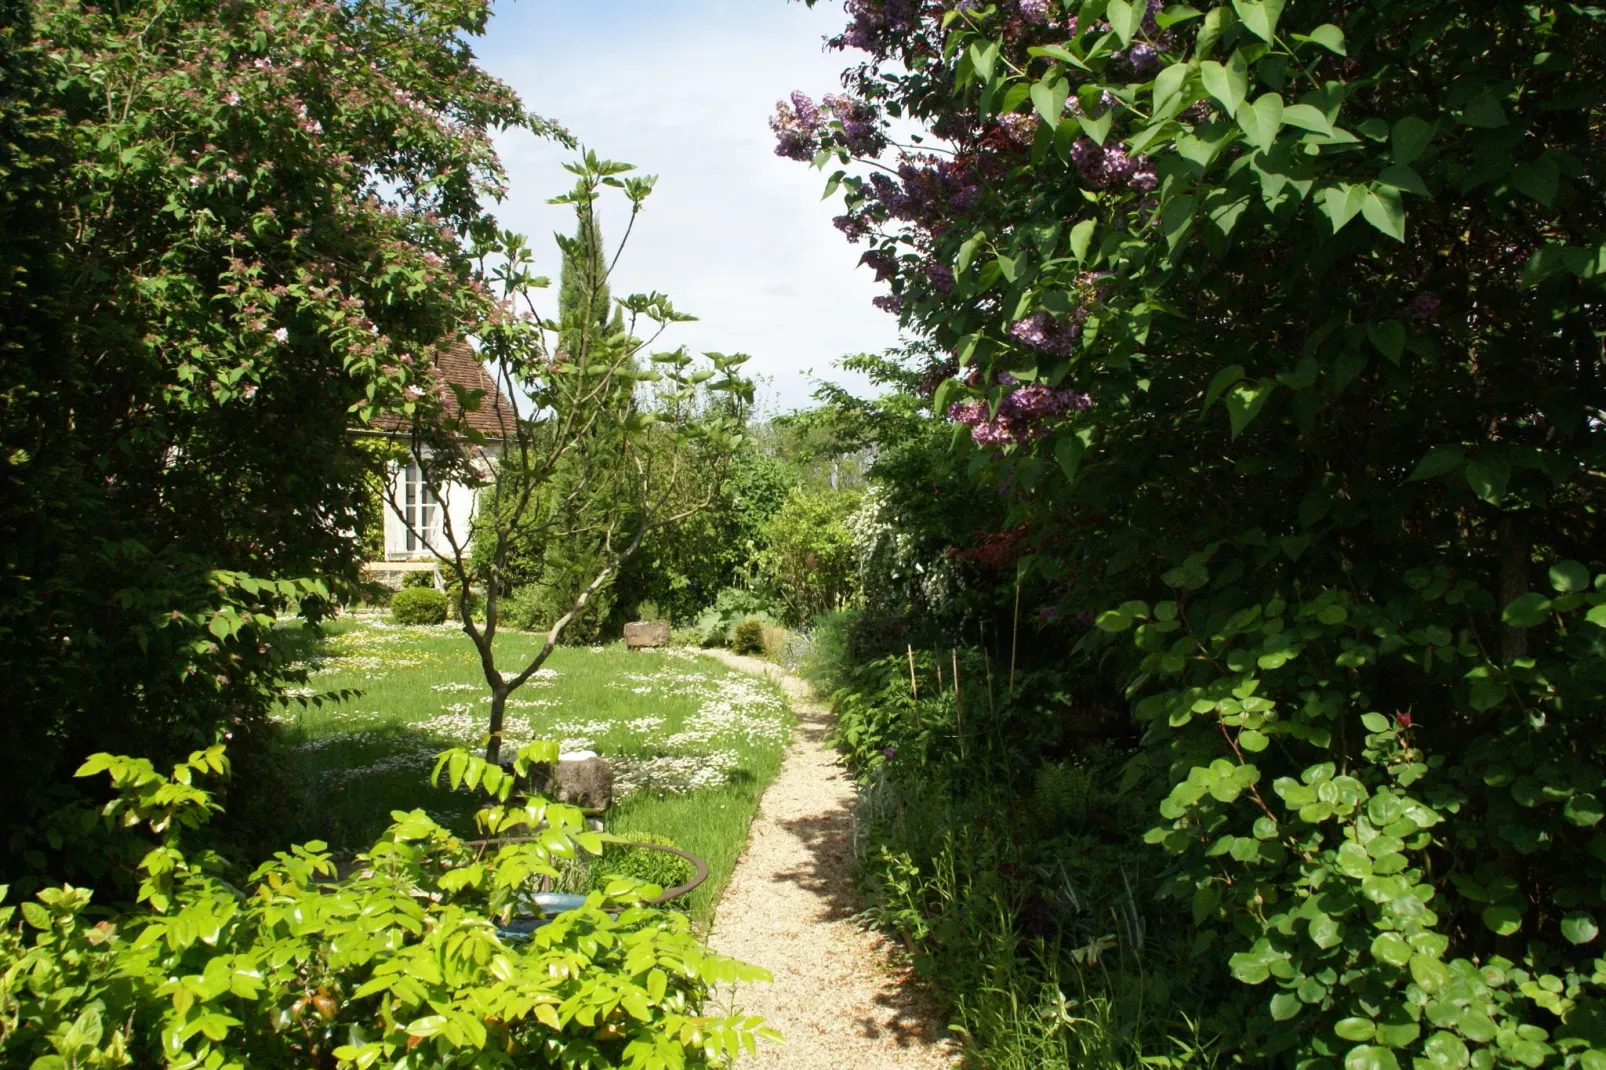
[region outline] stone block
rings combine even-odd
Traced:
[[[631,622],[624,626],[624,636],[629,649],[656,648],[667,646],[670,638],[670,627],[668,621]]]

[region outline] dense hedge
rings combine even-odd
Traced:
[[[831,167],[887,149],[886,115],[923,124],[954,153],[904,152],[889,175],[832,177],[848,199],[840,225],[894,292],[885,303],[952,360],[929,365],[933,414],[949,421],[981,491],[1007,500],[1009,586],[1045,626],[1043,648],[1078,646],[1079,690],[1121,687],[1143,745],[1126,766],[1126,788],[1151,800],[1153,859],[1167,859],[1163,895],[1189,907],[1200,929],[1196,952],[1243,983],[1220,992],[1211,1023],[1236,1051],[1316,1066],[1599,1064],[1606,1056],[1600,964],[1606,769],[1606,539],[1606,378],[1604,374],[1606,10],[1591,4],[1239,1],[1170,8],[1124,0],[1024,0],[940,12],[936,5],[853,3],[843,44],[871,54],[823,107],[799,95],[776,116],[781,153]]]
[[[448,607],[446,594],[433,588],[404,588],[392,597],[390,607],[392,619],[399,625],[439,625],[447,619]]]

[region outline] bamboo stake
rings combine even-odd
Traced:
[[[986,675],[989,712],[992,716],[996,714],[996,710],[994,702],[993,679],[993,673],[991,668],[990,653],[987,648],[983,645],[985,675]]]
[[[916,672],[915,661],[912,648],[912,644],[907,644],[907,651],[912,697],[917,703],[919,699],[918,686]]]
[[[940,651],[938,645],[934,643],[933,653],[934,655],[934,663],[937,675],[938,691],[939,696],[945,689],[942,665],[940,659]]]
[[[959,670],[957,659],[957,648],[951,648],[952,660],[954,693],[956,714],[956,730],[962,761],[965,757],[965,745],[963,728]]]
[[[1009,682],[1009,693],[1012,699],[1015,692],[1016,666],[1017,662],[1021,590],[1021,582],[1018,572],[1015,587],[1014,615],[1012,630],[1012,641]]]

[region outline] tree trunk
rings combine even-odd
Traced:
[[[507,697],[507,692],[501,689],[493,689],[491,699],[489,734],[485,757],[488,763],[499,765]]]

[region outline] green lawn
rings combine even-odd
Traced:
[[[536,739],[559,739],[566,750],[593,749],[615,765],[616,803],[607,816],[609,831],[647,831],[663,835],[710,862],[711,878],[682,905],[706,922],[742,847],[760,794],[774,776],[793,721],[779,690],[689,650],[635,651],[613,646],[560,649],[508,705],[507,748]],[[360,850],[389,823],[392,810],[423,808],[443,824],[466,835],[474,833],[473,814],[482,796],[430,787],[426,781],[438,751],[453,746],[477,747],[486,732],[489,700],[472,643],[454,626],[412,628],[365,620],[340,622],[310,652],[311,692],[360,691],[358,697],[306,707],[293,703],[283,714],[291,758],[307,797],[295,837],[326,840],[337,849]],[[539,637],[512,632],[498,639],[498,659],[505,672],[537,650]]]

